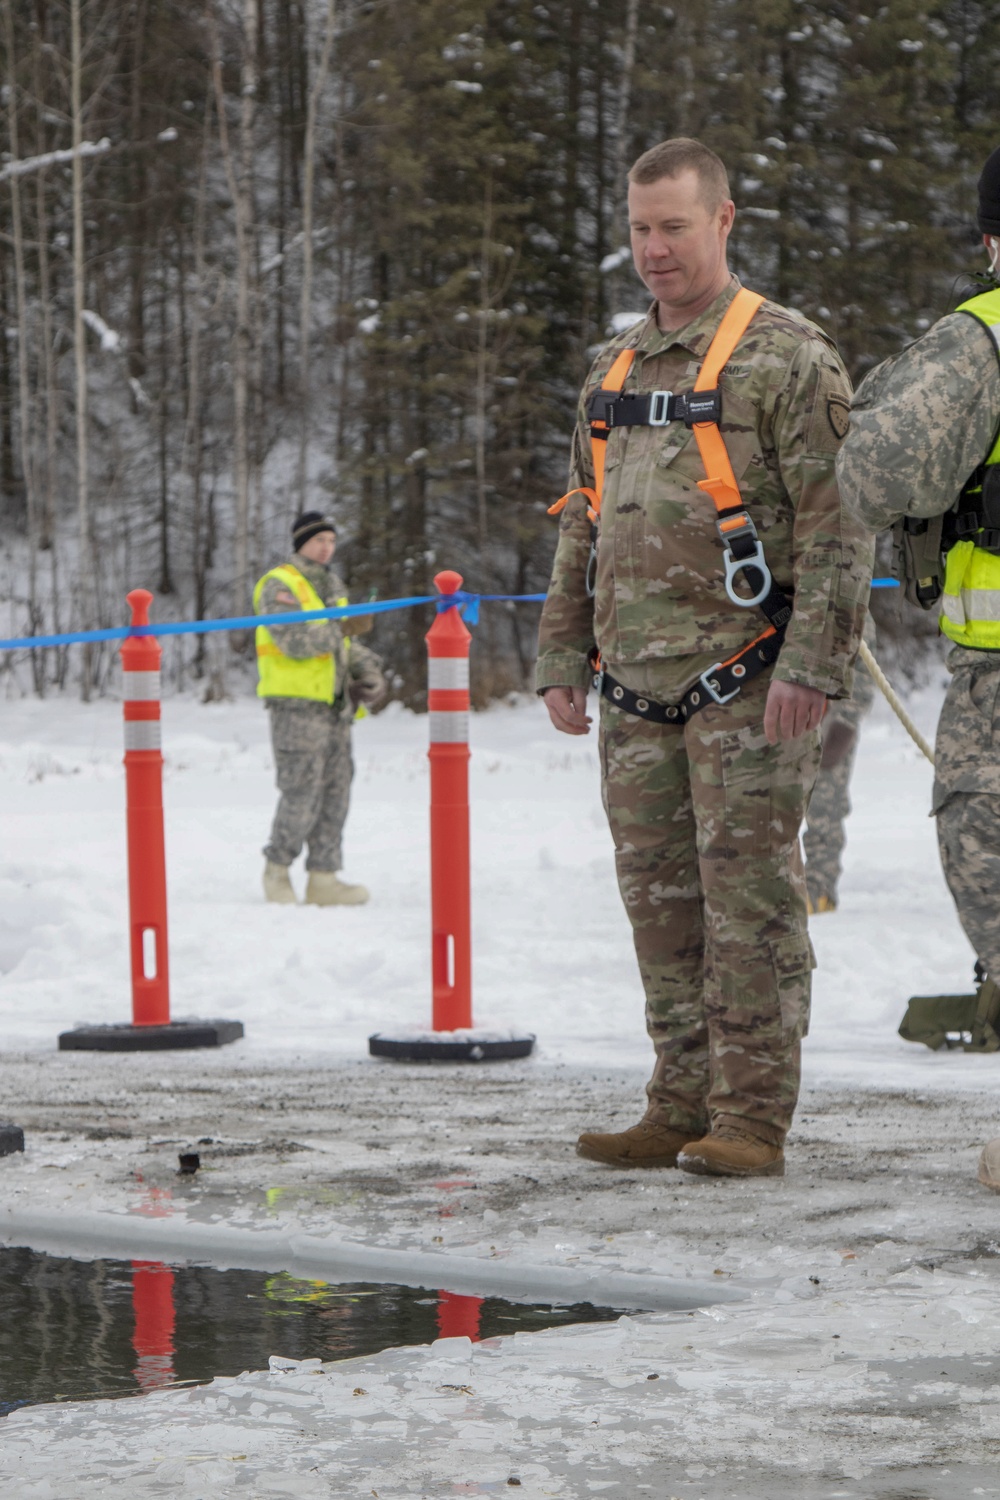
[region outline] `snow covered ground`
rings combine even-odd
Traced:
[[[533,699],[474,715],[472,772],[476,1023],[538,1032],[537,1056],[527,1063],[421,1069],[367,1060],[366,1036],[429,1020],[426,721],[395,708],[358,726],[347,874],[373,889],[367,908],[327,911],[264,906],[260,856],[274,799],[264,713],[255,702],[164,704],[173,1015],[242,1019],[246,1040],[215,1053],[128,1057],[55,1053],[56,1034],[78,1023],[129,1019],[120,708],[113,703],[11,701],[0,706],[0,1111],[27,1128],[29,1151],[0,1161],[0,1240],[86,1254],[157,1254],[475,1290],[567,1291],[622,1305],[677,1307],[608,1324],[473,1346],[453,1341],[334,1368],[278,1370],[134,1400],[23,1409],[0,1429],[0,1496],[89,1500],[90,1495],[423,1496],[505,1493],[515,1477],[524,1496],[783,1500],[784,1496],[948,1500],[1000,1493],[1000,1386],[997,1200],[974,1182],[979,1145],[1000,1130],[998,1059],[914,1049],[895,1034],[908,994],[968,988],[972,959],[940,874],[929,804],[931,769],[881,704],[863,730],[840,911],[812,923],[818,962],[803,1095],[783,1180],[744,1184],[599,1169],[572,1154],[579,1129],[637,1119],[649,1060],[635,966],[598,793],[595,743],[559,739]],[[177,1151],[208,1135],[203,1171],[190,1183],[176,1178]],[[940,685],[912,704],[924,733],[932,733]],[[741,1298],[689,1312],[706,1288]]]

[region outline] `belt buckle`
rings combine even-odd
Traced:
[[[724,705],[740,694],[740,689],[738,685],[731,693],[723,694],[719,691],[718,684],[713,684],[710,680],[711,675],[721,669],[723,664],[720,660],[704,671],[700,676],[699,681],[710,698],[718,705]]]
[[[669,410],[673,392],[665,390],[657,390],[650,393],[650,401],[648,423],[650,427],[662,427],[668,425],[670,419]]]

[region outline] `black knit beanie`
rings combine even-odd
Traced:
[[[292,532],[293,542],[295,550],[299,550],[303,544],[313,537],[328,530],[336,535],[336,526],[332,518],[324,515],[317,511],[309,511],[300,515],[293,523]]]
[[[982,233],[990,235],[1000,235],[1000,147],[988,157],[978,181],[978,210],[977,219],[979,228]]]

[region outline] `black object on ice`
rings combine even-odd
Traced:
[[[530,1056],[536,1037],[532,1034],[516,1037],[478,1037],[473,1033],[440,1032],[392,1037],[378,1033],[369,1037],[369,1052],[371,1056],[406,1061],[469,1061],[474,1062],[521,1058]]]
[[[200,1167],[200,1155],[196,1152],[179,1153],[179,1172],[183,1175],[192,1175],[197,1172]]]
[[[0,1156],[11,1154],[24,1151],[25,1147],[23,1129],[9,1122],[0,1121]]]
[[[242,1038],[245,1032],[240,1021],[210,1020],[206,1021],[173,1021],[163,1025],[137,1025],[130,1023],[84,1026],[60,1034],[58,1040],[59,1050],[149,1051],[220,1046]]]

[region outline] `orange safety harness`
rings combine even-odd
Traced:
[[[605,471],[606,445],[611,430],[625,426],[666,426],[671,420],[682,420],[693,432],[707,477],[697,483],[716,507],[716,528],[723,545],[726,595],[740,608],[761,608],[768,626],[736,655],[707,669],[677,705],[662,705],[635,694],[608,676],[597,659],[595,687],[624,711],[658,722],[683,723],[701,707],[729,702],[746,682],[777,660],[792,605],[773,582],[754,523],[745,508],[720,428],[721,404],[718,377],[765,298],[740,287],[722,319],[703,360],[692,392],[622,393],[637,350],[625,349],[617,356],[601,386],[587,402],[595,481],[594,486],[571,490],[548,509],[550,514],[558,514],[576,493],[586,496],[591,524],[591,548],[586,577],[587,594],[593,595],[596,575],[597,540]],[[750,594],[738,594],[735,584],[743,573]]]

